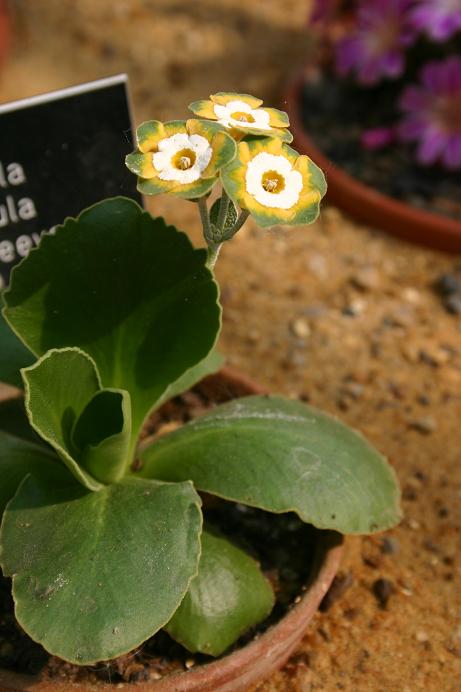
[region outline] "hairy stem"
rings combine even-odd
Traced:
[[[222,244],[221,242],[216,244],[208,244],[208,254],[206,264],[207,267],[212,270],[213,269],[219,254]]]
[[[224,228],[229,206],[230,199],[224,189],[222,189],[222,194],[220,204],[219,212],[217,222],[217,228],[219,232],[223,232]]]
[[[211,227],[208,209],[205,197],[201,197],[198,201],[198,205],[202,224],[204,237],[209,246],[211,235]]]

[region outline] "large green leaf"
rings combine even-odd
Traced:
[[[61,471],[66,472],[56,455],[51,450],[27,440],[20,439],[0,430],[0,520],[6,505],[16,492],[19,485],[25,477],[32,472],[37,474],[41,477],[49,477],[56,478]]]
[[[82,466],[95,478],[104,483],[112,483],[121,479],[128,469],[130,462],[129,454],[131,435],[131,406],[129,393],[123,390],[104,389],[97,392],[89,402],[74,425],[72,433],[72,443],[78,451],[78,458]]]
[[[145,417],[169,386],[193,366],[205,358],[214,345],[220,326],[220,309],[217,302],[218,290],[211,273],[205,266],[206,251],[194,250],[186,235],[166,225],[161,218],[154,219],[134,202],[124,198],[115,198],[100,203],[83,212],[77,219],[69,219],[52,235],[44,235],[40,244],[12,271],[11,286],[5,292],[5,317],[33,352],[39,356],[51,348],[79,346],[95,360],[104,387],[127,390],[131,394],[133,410],[133,429],[137,434]]]
[[[20,369],[29,366],[34,360],[33,355],[19,339],[6,322],[0,310],[0,381],[19,388],[23,386],[20,374]]]
[[[45,444],[43,440],[36,433],[31,426],[26,413],[23,396],[19,397],[20,396],[0,401],[0,430],[15,436],[21,438],[41,444]]]
[[[216,373],[222,366],[225,359],[218,351],[213,350],[207,357],[195,366],[186,371],[177,381],[170,385],[159,401],[157,405],[158,406],[170,399],[183,393],[190,389],[204,378],[209,375]]]
[[[23,483],[5,511],[0,537],[1,561],[4,574],[12,576],[16,618],[25,631],[51,653],[76,664],[90,664],[115,657],[134,649],[168,622],[180,603],[197,571],[200,552],[201,517],[200,501],[191,484],[167,484],[134,479],[111,485],[98,492],[89,492],[73,481],[67,486],[58,486],[29,477]]]
[[[235,501],[274,512],[294,511],[305,521],[323,529],[334,529],[343,533],[367,533],[387,529],[400,520],[399,491],[394,472],[383,457],[367,443],[364,438],[334,418],[299,402],[277,397],[254,396],[241,399],[216,407],[212,412],[159,439],[141,451],[141,475],[164,480],[192,480],[198,489]]]
[[[270,585],[261,572],[257,563],[243,551],[232,544],[225,538],[207,530],[202,533],[202,549],[198,575],[194,578],[184,599],[165,629],[176,640],[192,652],[199,652],[216,656],[221,654],[247,630],[261,621],[271,612],[274,602],[274,595]]]
[[[78,459],[79,451],[73,442],[73,430],[79,418],[92,398],[100,389],[98,374],[91,358],[77,348],[51,349],[32,366],[22,371],[25,387],[25,403],[30,422],[35,431],[54,448],[76,479],[90,490],[98,490],[103,486],[96,480],[83,468]]]

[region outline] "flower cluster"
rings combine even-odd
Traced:
[[[365,85],[375,84],[383,77],[396,78],[402,73],[405,61],[405,49],[414,42],[416,33],[408,19],[408,8],[413,0],[369,0],[358,5],[356,19],[357,25],[354,32],[340,40],[337,47],[336,62],[338,73],[342,76],[351,72],[356,73],[358,82]]]
[[[126,157],[126,166],[138,176],[138,191],[150,195],[166,192],[198,202],[212,267],[222,242],[231,238],[239,229],[250,214],[263,228],[279,224],[294,225],[309,224],[318,217],[320,201],[326,190],[325,178],[319,168],[306,156],[301,156],[287,144],[292,141],[287,114],[274,108],[264,108],[262,100],[246,94],[220,92],[210,96],[209,100],[196,101],[190,105],[191,111],[200,118],[162,123],[154,120],[143,123],[136,131],[137,150]],[[222,183],[223,191],[217,215],[208,211],[206,198],[219,179]],[[236,206],[240,207],[240,215],[236,215]]]
[[[424,165],[439,163],[450,169],[461,169],[461,154],[459,150],[461,135],[460,95],[459,86],[461,79],[461,57],[450,54],[461,29],[461,0],[334,0],[316,0],[310,20],[311,26],[317,30],[320,24],[322,40],[330,45],[336,74],[341,77],[351,77],[359,86],[367,88],[377,86],[384,80],[399,80],[400,95],[395,98],[395,122],[365,131],[361,138],[363,146],[371,149],[386,145],[397,139],[417,142],[416,155],[419,162]],[[439,61],[425,62],[425,56],[434,54],[429,41],[436,42]],[[401,87],[402,80],[411,84]],[[342,32],[337,29],[338,23],[343,26]]]

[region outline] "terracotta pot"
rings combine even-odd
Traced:
[[[9,45],[9,33],[10,33],[8,16],[7,13],[7,9],[5,0],[0,0],[0,70],[6,57]]]
[[[293,606],[286,616],[260,636],[242,648],[213,662],[201,665],[184,672],[174,673],[159,680],[146,683],[123,683],[123,691],[131,692],[244,692],[248,686],[265,678],[282,666],[297,647],[320,603],[327,592],[338,569],[342,550],[342,537],[336,532],[319,530],[314,551],[312,572],[307,588],[299,602]],[[25,690],[29,692],[67,692],[71,688],[75,690],[115,690],[117,686],[104,683],[95,685],[72,683],[60,681],[40,681],[39,677],[26,676],[0,669],[0,691]],[[266,393],[249,379],[225,367],[220,373],[205,379],[203,386],[221,394],[223,399],[252,394]]]
[[[418,209],[379,192],[355,179],[328,159],[316,146],[305,129],[301,115],[301,99],[303,86],[306,78],[305,73],[301,73],[289,86],[285,94],[284,102],[289,115],[295,146],[299,152],[309,155],[324,171],[328,182],[327,200],[347,212],[358,220],[411,242],[454,253],[461,253],[461,222],[450,218]]]

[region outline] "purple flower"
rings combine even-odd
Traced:
[[[341,76],[355,71],[359,83],[366,85],[376,84],[383,77],[396,78],[402,74],[405,64],[405,48],[412,43],[416,35],[414,28],[408,22],[408,10],[414,0],[362,0],[359,5],[356,18],[357,26],[355,32],[341,40],[338,45],[336,56],[336,66],[338,72]]]
[[[392,127],[376,127],[364,131],[361,136],[361,143],[364,148],[372,151],[380,149],[392,143],[395,139],[395,129]]]
[[[418,0],[415,6],[410,12],[409,18],[414,28],[418,31],[422,30],[426,32],[428,36],[436,41],[444,41],[448,39],[461,29],[461,0]]]
[[[420,84],[409,86],[403,91],[399,105],[404,114],[398,128],[399,137],[404,141],[417,141],[417,158],[423,164],[428,165],[441,161],[449,170],[461,169],[461,57],[451,56],[443,61],[427,63],[420,72]]]

